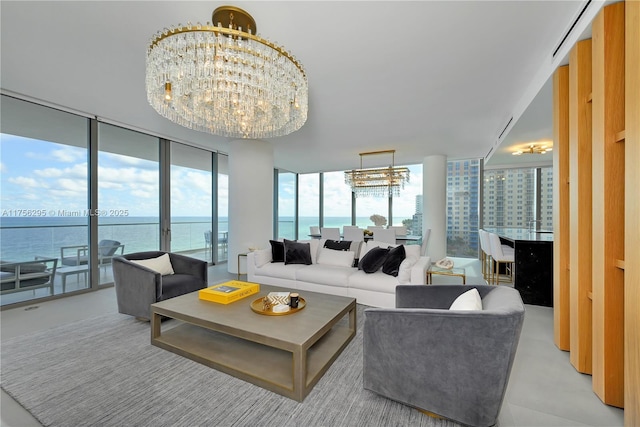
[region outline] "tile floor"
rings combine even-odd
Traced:
[[[624,411],[602,403],[591,390],[591,377],[577,372],[569,362],[569,354],[557,349],[553,343],[553,313],[551,308],[527,305],[524,326],[498,426],[593,426],[608,427],[623,426]],[[108,288],[99,291],[41,303],[31,306],[0,311],[1,327],[1,340],[80,320],[87,319],[117,310],[114,288]],[[22,427],[41,426],[36,420],[2,390],[0,405],[0,427]],[[480,265],[478,260],[454,259],[457,267],[465,267],[468,285],[480,283]],[[226,264],[210,267],[209,280],[211,284],[235,278],[235,274],[228,273]],[[457,283],[459,278],[452,277],[434,276],[434,283]]]

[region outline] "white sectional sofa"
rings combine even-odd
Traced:
[[[405,245],[406,257],[400,266],[397,277],[384,273],[381,269],[369,274],[352,266],[354,257],[361,259],[371,249],[377,247],[387,248],[397,246],[375,241],[362,242],[358,257],[351,251],[351,263],[348,263],[348,256],[345,252],[337,253],[325,247],[325,240],[313,239],[297,242],[308,243],[311,256],[311,264],[285,264],[285,262],[272,262],[272,248],[260,249],[249,253],[247,257],[247,273],[249,282],[272,285],[301,291],[303,297],[305,290],[336,295],[355,297],[358,303],[378,307],[395,308],[395,287],[400,284],[426,285],[426,272],[430,264],[430,257],[420,256],[420,245]]]

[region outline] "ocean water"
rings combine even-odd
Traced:
[[[9,261],[19,261],[32,260],[36,256],[61,258],[61,247],[67,246],[86,245],[88,240],[88,218],[84,216],[71,217],[55,216],[29,217],[1,216],[0,221],[0,260]],[[107,239],[118,241],[125,245],[124,252],[129,253],[150,250],[158,250],[160,238],[158,217],[99,217],[99,240]],[[211,230],[211,219],[204,217],[177,217],[172,219],[172,251],[205,250],[204,232]],[[279,238],[295,239],[294,217],[279,217]],[[299,217],[298,238],[302,240],[307,239],[311,226],[319,226],[318,217]],[[351,217],[324,217],[324,227],[341,227],[351,224]],[[355,223],[363,228],[373,224],[368,217],[359,217]],[[219,233],[228,232],[228,218],[220,218]],[[65,250],[65,256],[70,256]]]
[[[60,258],[62,246],[86,245],[88,241],[88,217],[44,217],[0,217],[0,260],[11,261],[31,260],[36,256]],[[106,239],[118,241],[125,245],[124,249],[125,253],[159,249],[160,235],[158,218],[148,217],[110,217],[99,219],[98,236],[100,240]],[[180,217],[172,219],[172,251],[184,251],[205,248],[204,232],[211,229],[211,219],[202,217]],[[228,223],[226,218],[221,218],[220,232],[228,232]],[[65,250],[65,256],[69,255]]]

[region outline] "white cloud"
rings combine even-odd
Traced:
[[[0,162],[0,173],[5,173],[7,170],[5,165],[3,164],[5,163]]]
[[[9,182],[25,188],[36,188],[41,186],[41,183],[40,183],[36,180],[32,178],[20,176],[18,177],[10,177],[8,180]]]
[[[67,146],[60,149],[52,150],[50,154],[56,160],[61,162],[68,163],[74,162],[83,158],[86,158],[87,154],[86,148],[81,148],[75,147]]]

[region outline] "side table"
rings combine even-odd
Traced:
[[[455,268],[447,269],[441,268],[435,265],[431,265],[427,271],[426,276],[426,284],[432,284],[432,275],[455,276],[462,278],[462,284],[466,284],[466,272],[464,268]]]
[[[246,258],[248,254],[246,253],[239,253],[237,257],[237,277],[239,281],[240,279],[241,272],[240,269],[240,257],[244,257]]]

